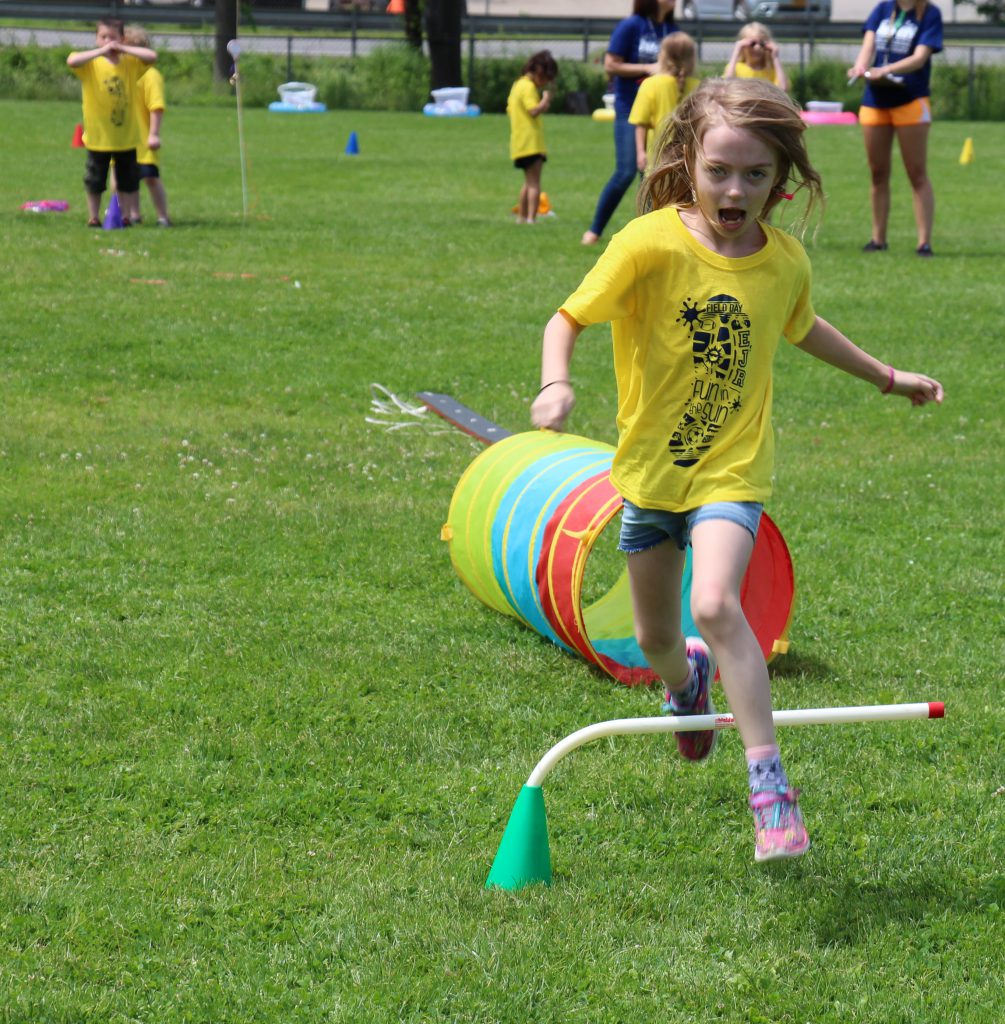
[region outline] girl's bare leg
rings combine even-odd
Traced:
[[[927,144],[930,126],[928,123],[897,128],[897,136],[905,169],[912,189],[914,212],[917,228],[918,246],[930,245],[934,220],[935,201],[932,186],[927,173]]]
[[[670,540],[642,552],[628,554],[627,559],[630,588],[632,599],[636,638],[650,665],[671,691],[681,689],[687,685],[690,671],[681,628],[681,582],[686,555]]]
[[[691,609],[695,622],[718,662],[721,681],[745,749],[776,745],[770,687],[766,663],[759,644],[744,615],[740,601],[740,588],[753,548],[753,537],[743,526],[726,520],[705,520],[692,528],[692,564]]]
[[[527,223],[535,223],[539,205],[541,186],[541,175],[544,161],[538,160],[531,166],[525,169],[525,183],[521,195],[521,215]]]
[[[886,244],[890,205],[890,184],[892,149],[894,130],[892,126],[882,125],[878,126],[863,126],[863,135],[871,179],[872,240],[881,244]]]
[[[154,206],[159,220],[165,221],[169,221],[166,193],[163,183],[159,177],[155,178],[149,177],[146,180],[151,200]]]

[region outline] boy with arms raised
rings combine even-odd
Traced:
[[[147,47],[127,45],[123,38],[123,22],[108,17],[97,22],[95,49],[69,53],[66,63],[81,81],[84,131],[83,139],[87,152],[84,182],[87,198],[90,227],[101,227],[99,216],[102,194],[107,186],[109,167],[114,159],[118,188],[122,194],[124,210],[137,209],[139,182],[136,148],[140,141],[140,128],[133,106],[133,96],[138,79],[157,58],[156,52]]]

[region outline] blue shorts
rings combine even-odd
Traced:
[[[645,551],[671,538],[680,550],[685,550],[691,540],[691,531],[696,523],[715,519],[731,521],[747,529],[755,539],[764,505],[756,502],[715,502],[684,512],[673,512],[665,510],[640,508],[626,499],[624,503],[619,543],[619,550],[631,554]]]

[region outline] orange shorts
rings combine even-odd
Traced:
[[[880,108],[861,106],[858,115],[860,124],[866,126],[889,126],[900,127],[930,124],[932,120],[930,103],[928,97],[922,97],[908,103],[892,108]]]

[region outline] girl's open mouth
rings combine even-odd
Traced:
[[[745,211],[737,208],[723,208],[719,210],[719,220],[722,227],[735,229],[744,223],[746,215]]]

